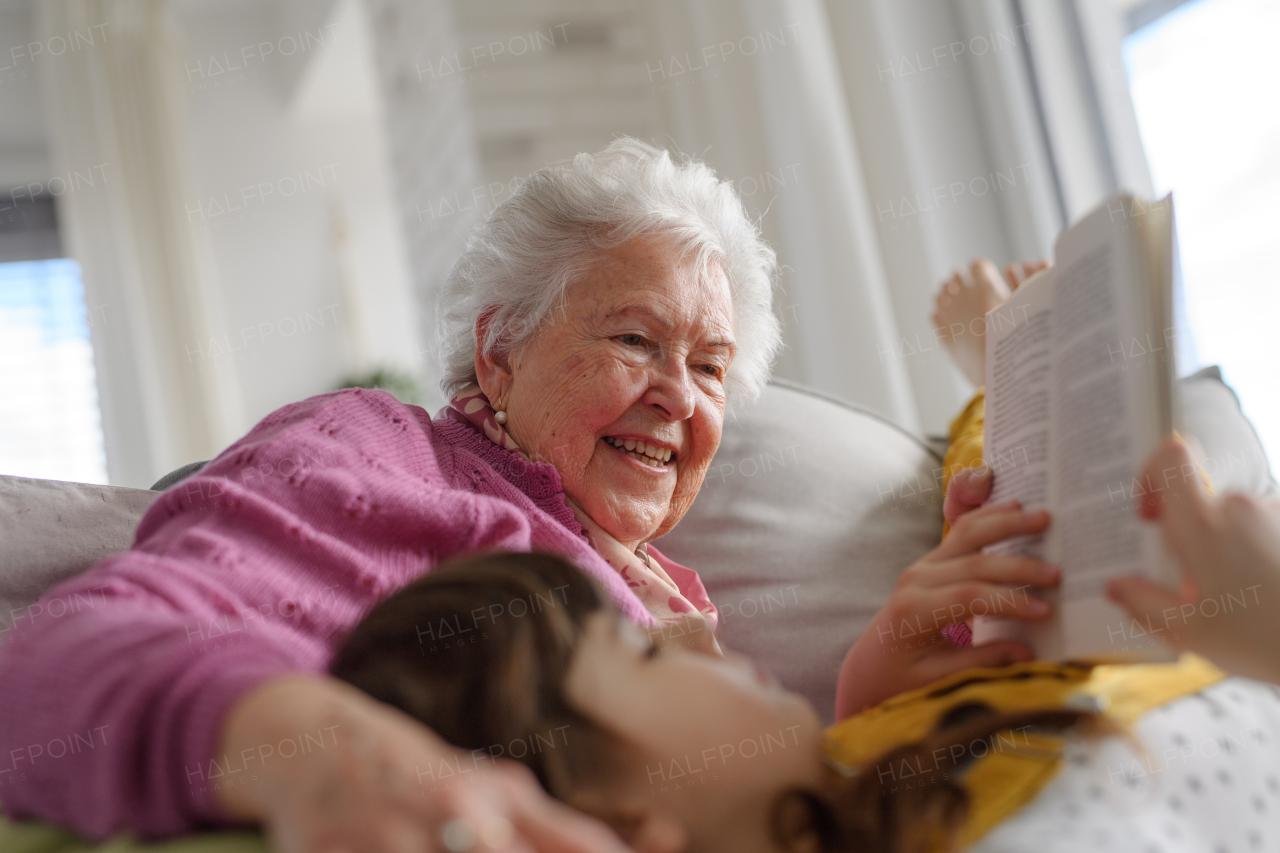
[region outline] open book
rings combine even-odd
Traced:
[[[1056,606],[1052,621],[1036,624],[991,617],[974,619],[974,643],[1002,636],[1026,641],[1040,659],[1166,659],[1172,656],[1153,627],[1138,623],[1105,597],[1105,584],[1116,576],[1136,574],[1176,587],[1177,570],[1164,552],[1157,528],[1139,521],[1134,499],[1158,499],[1158,485],[1137,480],[1147,458],[1173,429],[1175,376],[1172,301],[1175,250],[1172,197],[1151,203],[1123,193],[1112,198],[1059,236],[1054,247],[1054,266],[1032,277],[986,318],[985,462],[996,473],[991,501],[1019,500],[1027,509],[1049,509],[1053,520],[1044,534],[1007,541],[988,550],[1038,556],[1063,567],[1061,587],[1045,598]]]

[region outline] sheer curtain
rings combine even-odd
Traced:
[[[650,0],[527,0],[518,6],[453,0],[362,0],[370,22],[400,220],[418,311],[424,388],[432,389],[439,375],[431,361],[434,296],[479,218],[535,167],[631,133],[706,160],[736,185],[783,264],[776,304],[788,344],[777,373],[870,408],[911,429],[940,433],[973,389],[951,365],[928,320],[937,285],[979,254],[1003,263],[1046,255],[1063,225],[1117,186],[1149,188],[1123,74],[1105,77],[1105,68],[1121,68],[1115,17],[1103,0]],[[238,436],[246,404],[234,372],[183,358],[222,328],[216,273],[204,233],[191,226],[183,205],[193,195],[183,89],[165,0],[49,0],[38,5],[44,36],[105,24],[103,43],[48,65],[45,96],[59,171],[105,162],[110,179],[101,192],[68,195],[59,201],[91,304],[107,304],[111,322],[93,328],[111,480],[143,486],[168,469],[212,454]],[[529,36],[532,27],[550,36],[520,59],[496,49]],[[468,56],[483,66],[464,74],[450,65]]]
[[[95,39],[41,66],[44,108],[50,129],[55,173],[66,175],[102,166],[94,187],[57,198],[69,248],[82,266],[87,305],[102,306],[102,321],[91,327],[110,483],[145,488],[162,474],[190,461],[208,458],[234,439],[241,401],[233,374],[185,359],[182,354],[208,346],[220,313],[213,291],[214,271],[204,236],[191,225],[183,203],[196,195],[189,191],[188,139],[182,112],[181,66],[177,64],[163,0],[49,0],[38,4],[38,30],[44,43],[79,32]]]
[[[875,215],[864,174],[864,160],[844,93],[838,58],[825,8],[819,0],[720,0],[695,4],[668,0],[650,5],[652,47],[645,61],[646,69],[660,65],[666,70],[654,76],[672,142],[683,151],[694,153],[737,182],[749,207],[758,215],[782,266],[782,290],[776,303],[788,344],[778,373],[874,409],[910,428],[920,427],[918,403],[913,394],[907,365],[896,355],[899,322],[875,228]],[[679,74],[681,62],[691,67]]]
[[[378,77],[382,90],[389,151],[418,312],[421,343],[419,350],[426,407],[433,412],[446,403],[438,386],[440,372],[435,360],[435,309],[438,292],[454,263],[466,246],[468,228],[476,224],[484,210],[473,203],[477,186],[488,190],[480,170],[479,149],[466,88],[459,78],[447,85],[433,85],[441,58],[457,57],[462,49],[451,3],[445,0],[365,0],[374,41]],[[441,212],[445,206],[463,208],[452,219]]]
[[[1027,139],[988,126],[1023,103],[980,103],[975,74],[1018,89],[1022,54],[1009,48],[995,65],[960,57],[945,83],[928,92],[886,86],[877,69],[904,56],[970,38],[951,0],[824,2],[820,0],[659,0],[643,3],[601,0],[586,10],[576,4],[546,0],[521,5],[521,16],[537,16],[568,34],[594,33],[591,45],[521,60],[493,59],[487,46],[520,34],[493,9],[443,1],[368,0],[379,44],[381,78],[397,108],[389,111],[407,221],[420,245],[414,271],[424,298],[447,271],[447,260],[465,241],[457,228],[430,232],[419,225],[426,203],[507,178],[508,172],[601,146],[616,133],[632,132],[705,160],[736,184],[783,264],[777,307],[788,343],[777,373],[876,410],[908,428],[940,432],[971,389],[947,362],[928,321],[933,290],[952,268],[981,253],[1003,262],[1042,253],[1057,228],[1042,142],[1036,132]],[[634,106],[635,115],[591,124],[577,119],[576,106],[607,96]],[[442,61],[474,50],[480,50],[475,83],[444,75]],[[912,213],[911,201],[960,184],[966,191],[950,195],[941,216]],[[515,147],[534,152],[520,161],[491,153]],[[500,84],[520,87],[519,105],[499,93]],[[980,187],[1005,174],[1000,193]]]
[[[790,171],[798,180],[776,190],[763,224],[785,267],[780,308],[791,349],[779,373],[877,410],[905,426],[940,434],[973,389],[955,370],[931,327],[932,300],[940,282],[981,254],[1002,263],[1045,256],[1068,217],[1061,204],[1058,172],[1033,64],[1037,44],[1054,40],[1051,21],[1029,21],[1018,3],[1007,0],[834,0],[773,3],[721,0],[710,4],[653,3],[652,53],[667,60],[661,90],[671,138],[733,177]],[[676,59],[691,66],[683,81],[671,70]],[[743,57],[754,39],[772,46]],[[695,63],[707,68],[691,81]]]

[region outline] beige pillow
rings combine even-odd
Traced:
[[[47,480],[0,476],[0,643],[4,642],[16,621],[41,617],[32,605],[46,589],[88,568],[102,558],[130,547],[141,516],[159,493],[154,491]]]
[[[787,687],[808,696],[827,723],[833,718],[835,680],[843,655],[887,599],[901,570],[939,543],[942,527],[941,456],[920,439],[874,413],[788,383],[771,383],[757,405],[744,408],[736,422],[726,423],[721,445],[691,510],[672,532],[654,543],[665,555],[698,571],[721,614],[721,639],[725,648],[747,653],[767,668]]]

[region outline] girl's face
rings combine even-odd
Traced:
[[[590,616],[576,651],[566,685],[569,700],[582,712],[608,727],[634,748],[636,766],[624,768],[626,801],[633,802],[638,815],[646,809],[683,830],[683,843],[670,849],[762,851],[775,849],[768,827],[774,803],[783,791],[798,787],[816,791],[822,781],[821,724],[809,702],[781,688],[775,680],[743,655],[718,656],[712,649],[710,632],[693,624],[662,627],[653,634],[607,610]],[[649,849],[662,850],[665,845],[655,843]]]

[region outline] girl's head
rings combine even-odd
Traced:
[[[876,767],[910,765],[1007,728],[1029,724],[1060,728],[1079,720],[1080,712],[1061,711],[1000,716],[971,705],[923,741],[896,749],[849,779],[827,770],[822,761],[820,721],[807,701],[786,691],[742,656],[717,656],[701,621],[647,631],[622,618],[599,587],[574,567],[548,554],[490,554],[445,564],[376,605],[347,637],[329,667],[332,674],[418,719],[450,743],[472,752],[476,770],[501,757],[527,765],[550,794],[609,823],[639,853],[782,851],[786,853],[928,850],[952,835],[965,814],[965,792],[954,782],[896,790],[880,784]]]
[[[806,700],[785,691],[746,658],[714,654],[709,633],[695,624],[675,624],[650,632],[621,617],[601,589],[576,568],[553,556],[538,554],[491,554],[442,565],[375,606],[347,637],[329,667],[332,674],[420,720],[444,739],[472,752],[481,767],[492,758],[511,758],[528,766],[552,795],[608,822],[632,847],[642,851],[785,850],[777,833],[797,828],[795,810],[780,806],[783,792],[820,789],[823,779],[818,718]]]

